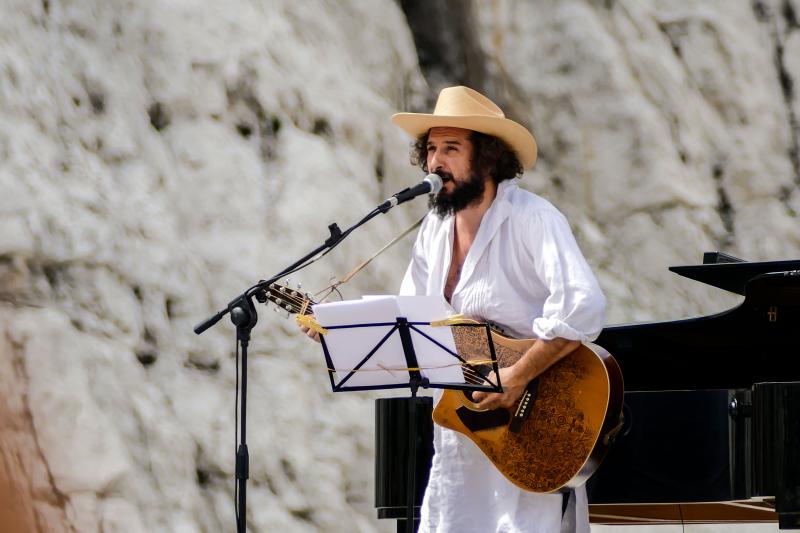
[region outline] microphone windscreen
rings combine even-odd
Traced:
[[[431,184],[431,189],[430,194],[437,194],[441,190],[443,183],[442,178],[438,174],[432,173],[427,175],[423,180]]]

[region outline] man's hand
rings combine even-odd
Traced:
[[[300,330],[305,334],[311,339],[319,343],[320,341],[319,333],[316,331],[306,326],[300,325],[299,326]]]
[[[579,346],[580,342],[560,338],[556,338],[550,341],[537,340],[523,355],[516,363],[508,367],[500,369],[500,381],[503,388],[503,393],[492,393],[478,392],[472,394],[477,403],[477,407],[481,409],[511,408],[521,397],[529,382]]]
[[[502,393],[473,392],[472,397],[477,402],[479,409],[495,409],[501,407],[510,408],[520,399],[529,381],[522,379],[515,375],[514,368],[516,365],[499,369],[501,385],[503,389]]]

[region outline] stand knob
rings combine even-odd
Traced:
[[[234,324],[239,327],[244,326],[248,323],[249,319],[249,313],[245,311],[242,307],[238,306],[231,309],[231,319]]]

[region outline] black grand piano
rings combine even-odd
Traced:
[[[739,306],[717,315],[665,322],[606,327],[596,342],[611,352],[620,364],[625,382],[625,425],[603,463],[588,484],[591,522],[611,524],[640,523],[778,522],[780,529],[800,529],[800,302],[800,261],[747,262],[715,252],[705,254],[702,265],[669,268],[673,272],[746,297]]]
[[[625,381],[625,424],[600,468],[588,483],[591,522],[606,524],[753,522],[778,522],[780,529],[800,529],[800,273],[800,261],[746,262],[721,253],[705,253],[702,265],[669,268],[673,272],[746,297],[739,306],[717,315],[674,321],[605,327],[596,343],[606,348],[619,362]],[[391,413],[393,402],[379,399],[376,405],[376,505],[379,517],[398,519],[398,531],[405,531],[409,451],[399,443],[408,442],[403,427],[386,421],[399,418]],[[432,453],[429,409],[419,409],[418,433],[416,503],[420,504]]]

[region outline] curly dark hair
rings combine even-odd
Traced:
[[[481,175],[489,174],[494,182],[498,184],[502,181],[516,177],[522,174],[523,170],[518,158],[512,149],[503,141],[496,137],[472,130],[469,138],[473,147],[471,165],[473,172],[477,172]],[[419,167],[426,173],[428,172],[427,163],[427,152],[428,132],[426,132],[413,143],[411,150],[410,159],[412,164]]]

